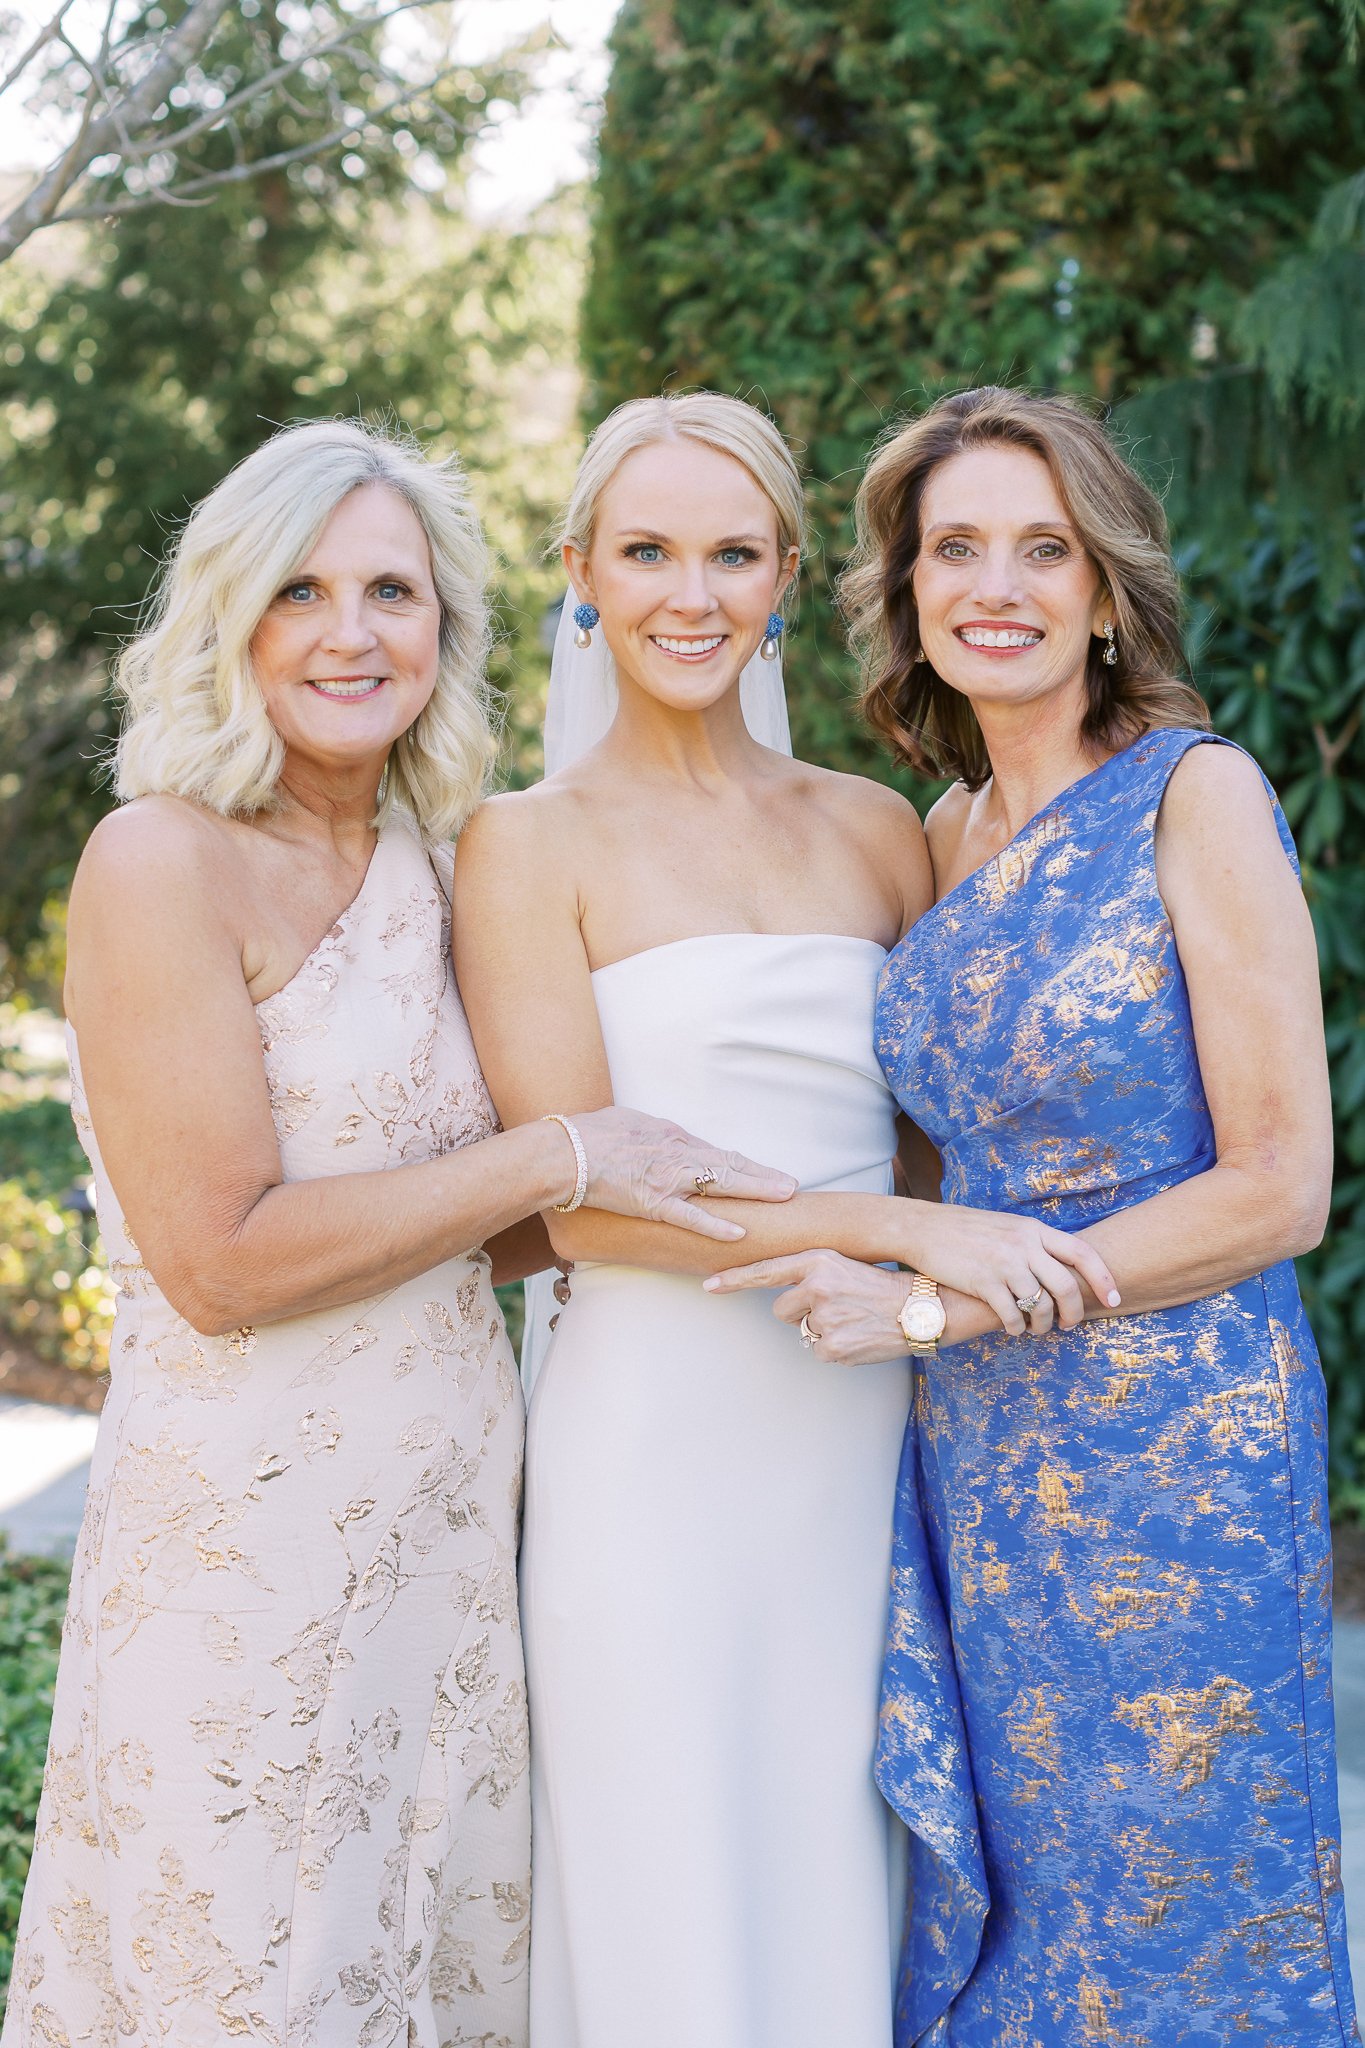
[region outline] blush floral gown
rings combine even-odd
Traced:
[[[1341,1893],[1331,1685],[1330,1564],[1323,1378],[1288,1261],[1205,1300],[1038,1337],[979,1339],[925,1364],[902,1465],[878,1778],[914,1830],[914,1884],[899,2003],[898,2040],[964,2048],[1335,2048],[1357,2040]],[[1209,1168],[1215,1155],[1180,959],[1156,883],[1153,826],[1171,772],[1205,733],[1158,729],[1077,782],[925,916],[887,960],[878,999],[878,1056],[904,1108],[941,1149],[944,1198],[1080,1228]],[[924,1732],[948,1711],[925,1571],[936,1577],[949,1618],[969,1764],[941,1742],[927,1774]]]
[[[23,1909],[3,2048],[218,2047],[237,2040],[270,2048],[525,2048],[529,1871],[527,1737],[514,1573],[523,1425],[519,1384],[482,1252],[466,1253],[383,1294],[220,1339],[197,1336],[162,1296],[129,1237],[85,1111],[73,1039],[73,1110],[97,1180],[101,1228],[120,1290],[111,1367],[67,1617],[37,1842]],[[265,1070],[286,1179],[385,1169],[447,1153],[495,1128],[449,965],[449,862],[397,815],[385,825],[360,894],[286,987],[257,1007]]]

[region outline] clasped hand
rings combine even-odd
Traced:
[[[1006,1333],[1042,1335],[1055,1326],[1072,1329],[1090,1313],[1084,1290],[1088,1288],[1096,1305],[1119,1307],[1119,1290],[1104,1260],[1087,1241],[1028,1219],[952,1205],[915,1203],[913,1265],[940,1282],[948,1315],[945,1344],[980,1330],[962,1327],[974,1300],[985,1304]],[[891,1359],[906,1350],[898,1319],[909,1286],[904,1272],[867,1265],[826,1248],[767,1260],[715,1274],[703,1284],[712,1293],[780,1287],[773,1314],[794,1327],[805,1323],[818,1358],[851,1366]],[[1018,1304],[1037,1295],[1037,1304],[1026,1312]]]

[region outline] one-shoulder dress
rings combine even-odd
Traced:
[[[1324,1383],[1289,1261],[1187,1306],[1105,1320],[1041,1337],[978,1339],[924,1365],[901,1467],[892,1624],[884,1680],[879,1780],[894,1807],[919,1806],[923,1542],[948,1610],[973,1782],[942,1787],[942,1811],[960,1823],[956,1845],[916,1843],[919,1890],[904,1958],[897,2038],[961,2048],[1335,2048],[1358,2039],[1347,1958],[1335,1783]],[[1216,1157],[1181,963],[1157,884],[1153,829],[1170,773],[1204,732],[1154,730],[1063,792],[998,855],[932,907],[889,958],[878,995],[878,1057],[904,1108],[941,1150],[944,1197],[1080,1229],[1208,1169]],[[981,1853],[965,1838],[974,1792]]]
[[[463,2042],[525,2048],[529,1870],[527,1727],[514,1572],[524,1423],[520,1388],[483,1252],[472,1250],[383,1293],[221,1338],[198,1336],[161,1293],[131,1240],[86,1111],[73,1038],[73,1110],[96,1177],[100,1225],[119,1290],[111,1364],[66,1621],[44,1788],[13,1973],[3,2048],[224,2048],[451,2048]],[[449,965],[449,851],[427,849],[401,813],[384,825],[360,894],[289,983],[257,1007],[265,1073],[286,1180],[381,1170],[427,1159],[487,1136],[496,1126]]]

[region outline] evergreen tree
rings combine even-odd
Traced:
[[[816,563],[814,616],[793,650],[795,732],[809,751],[875,763],[842,721],[848,673],[821,588],[847,546],[847,507],[869,444],[896,411],[951,382],[1014,380],[1118,401],[1153,381],[1187,374],[1223,350],[1246,293],[1301,240],[1327,181],[1365,160],[1365,98],[1347,61],[1334,0],[956,0],[750,0],[627,0],[615,27],[584,338],[593,412],[671,381],[765,397],[808,461],[821,562]]]
[[[869,446],[898,413],[946,387],[991,380],[1069,391],[1113,405],[1138,457],[1165,484],[1195,601],[1191,653],[1220,729],[1247,742],[1277,782],[1301,844],[1323,961],[1340,1162],[1332,1233],[1303,1271],[1332,1391],[1337,1494],[1360,1505],[1365,1389],[1358,1362],[1365,1335],[1365,971],[1358,906],[1365,865],[1365,530],[1358,523],[1362,471],[1365,103],[1354,61],[1361,0],[891,0],[627,0],[615,29],[584,334],[593,418],[622,399],[675,385],[707,385],[766,401],[808,464],[817,553],[787,669],[797,750],[830,764],[891,773],[851,714],[852,673],[828,591],[849,542],[848,511]]]

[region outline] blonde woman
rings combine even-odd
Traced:
[[[531,1699],[535,1925],[531,2031],[537,2048],[890,2048],[894,1966],[904,1905],[901,1831],[877,1793],[872,1768],[897,1462],[911,1390],[900,1334],[865,1371],[840,1373],[755,1297],[709,1298],[694,1277],[734,1260],[726,1248],[588,1210],[550,1218],[556,1250],[577,1261],[569,1300],[531,1396],[523,1592]],[[627,404],[597,430],[565,520],[564,556],[590,646],[558,657],[546,738],[572,761],[535,790],[493,800],[470,825],[457,862],[456,958],[473,1028],[500,1113],[520,1127],[559,1101],[631,1100],[784,1165],[807,1189],[779,1212],[742,1205],[753,1254],[826,1245],[915,1266],[989,1300],[1022,1329],[1012,1295],[1046,1283],[1065,1315],[1082,1313],[1077,1271],[1107,1293],[1103,1263],[1060,1233],[890,1197],[896,1109],[872,1046],[873,995],[886,952],[931,900],[930,865],[914,811],[886,788],[796,762],[785,747],[776,641],[803,537],[801,480],[780,434],[758,410],[730,398],[698,394]],[[927,1574],[915,1634],[925,1665],[918,1825],[942,1848],[940,1792],[962,1765],[956,1725],[933,1694],[950,1668]]]
[[[699,1172],[750,1195],[782,1197],[791,1185],[644,1117],[616,1111],[498,1132],[449,967],[449,841],[481,793],[491,749],[484,685],[484,551],[458,470],[355,423],[283,431],[237,468],[191,516],[172,555],[149,623],[119,664],[128,713],[116,764],[122,807],[92,835],[72,892],[68,994],[75,1116],[97,1180],[101,1226],[120,1291],[110,1379],[73,1583],[45,1786],[3,2041],[322,2044],[525,2042],[528,1851],[525,1706],[514,1571],[522,1445],[522,1398],[491,1283],[546,1262],[538,1209],[583,1200],[712,1232],[724,1227],[687,1204]]]

